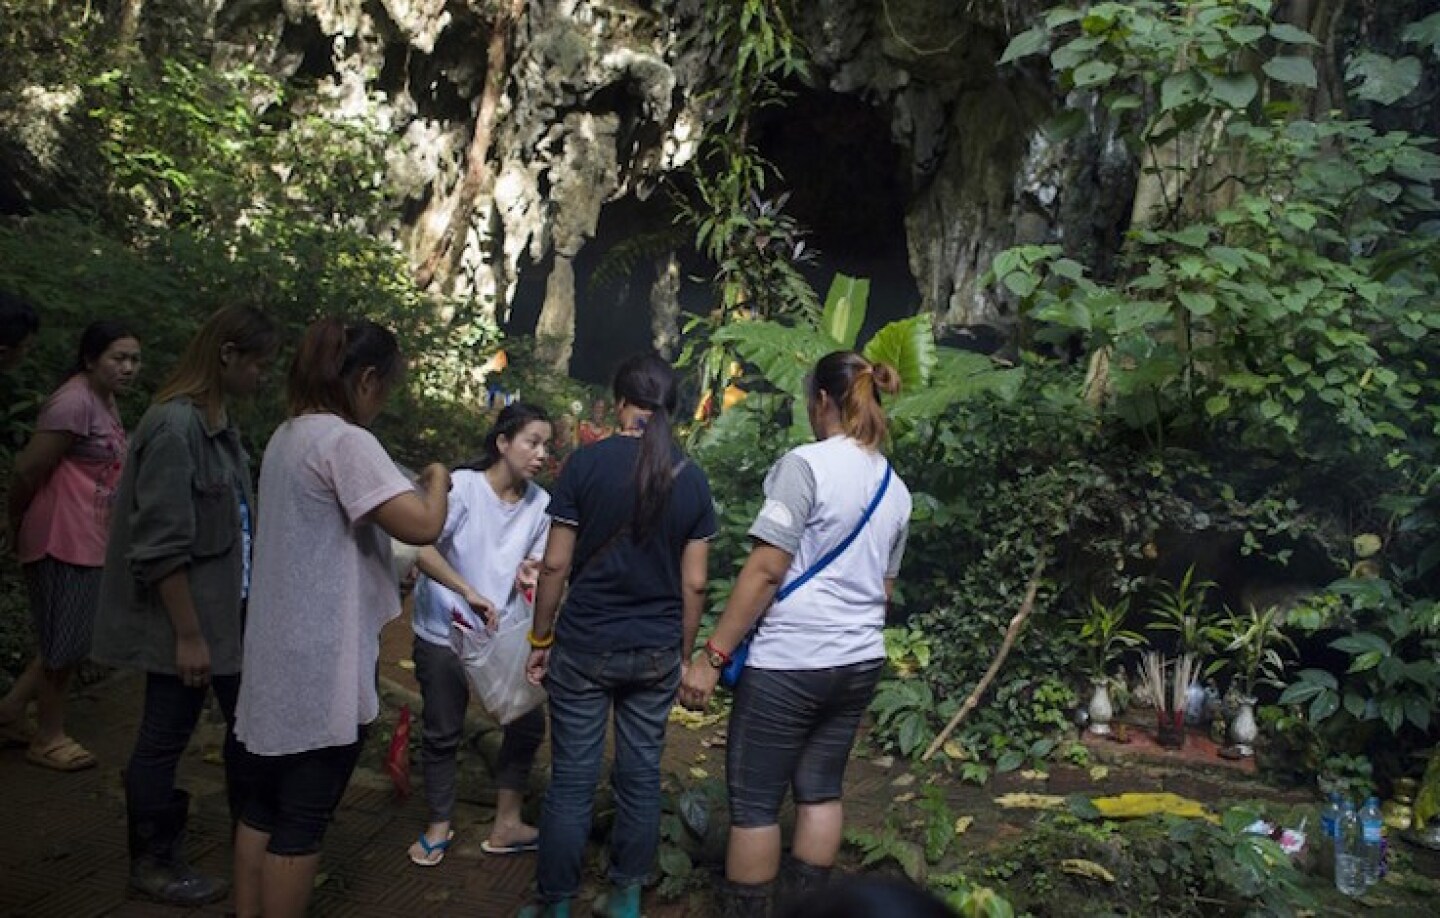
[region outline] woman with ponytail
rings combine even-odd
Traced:
[[[446,522],[435,546],[422,549],[417,562],[423,576],[416,588],[413,616],[415,673],[423,698],[422,768],[430,823],[409,850],[410,860],[420,866],[436,866],[444,857],[454,836],[451,820],[456,794],[456,754],[461,741],[470,690],[463,665],[449,644],[453,616],[468,618],[472,627],[497,627],[497,609],[531,598],[550,526],[548,493],[531,480],[544,467],[552,426],[544,410],[518,401],[504,408],[484,438],[481,457],[454,472]],[[481,847],[488,854],[514,854],[535,850],[537,829],[522,822],[521,808],[533,761],[545,733],[544,712],[538,707],[505,726],[496,768],[496,816]]]
[[[616,434],[575,451],[566,463],[549,508],[552,523],[538,583],[528,671],[532,682],[546,686],[551,716],[552,773],[539,827],[538,902],[522,915],[567,915],[571,898],[578,892],[609,720],[615,723],[615,760],[611,777],[617,812],[610,838],[610,891],[599,911],[611,916],[639,916],[640,886],[650,874],[658,845],[661,789],[659,768],[667,719],[681,676],[683,656],[693,642],[705,601],[708,543],[717,529],[708,483],[702,471],[675,446],[671,425],[677,409],[677,381],[672,367],[658,356],[637,356],[621,364],[613,384],[619,427]]]
[[[753,548],[699,661],[688,668],[680,694],[685,705],[703,709],[736,648],[759,622],[736,693],[728,730],[727,773],[731,827],[727,851],[725,916],[767,916],[774,880],[782,876],[781,899],[795,901],[825,884],[840,846],[843,826],[841,795],[845,768],[861,717],[872,699],[885,657],[882,632],[887,605],[904,549],[912,498],[881,452],[888,429],[880,394],[899,391],[898,373],[886,364],[873,364],[857,353],[839,350],[819,360],[809,380],[808,414],[817,442],[791,450],[772,467],[764,483],[765,501],[749,531]],[[791,852],[782,874],[779,810],[788,789],[795,800],[796,820]]]
[[[419,546],[437,539],[447,516],[448,471],[438,463],[426,467],[413,486],[369,430],[405,369],[394,334],[372,322],[323,319],[309,327],[288,372],[289,417],[268,441],[261,467],[257,502],[264,508],[256,534],[235,733],[239,741],[237,776],[243,785],[235,843],[235,907],[239,918],[300,918],[314,886],[322,837],[356,765],[367,727],[379,712],[375,677],[381,628],[401,612],[391,561],[391,538]]]

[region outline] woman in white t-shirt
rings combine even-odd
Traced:
[[[450,646],[451,618],[466,618],[473,627],[495,627],[504,608],[530,602],[550,526],[548,493],[531,480],[544,466],[553,426],[542,408],[518,402],[504,408],[483,440],[481,457],[454,472],[446,523],[434,546],[422,549],[417,562],[423,576],[416,589],[413,619],[415,672],[423,697],[422,770],[430,816],[428,826],[409,850],[410,859],[419,866],[438,865],[455,837],[450,822],[456,796],[457,751],[461,742],[470,691],[463,665]],[[538,707],[505,726],[496,769],[497,798],[495,819],[481,847],[486,853],[503,855],[533,851],[537,846],[537,830],[522,821],[521,808],[533,761],[546,732],[544,712]]]
[[[850,351],[836,351],[819,360],[809,380],[808,414],[817,442],[791,450],[772,467],[764,483],[766,501],[749,531],[755,544],[701,657],[687,669],[680,695],[687,706],[703,707],[743,637],[760,621],[737,690],[728,729],[727,774],[731,819],[726,868],[726,915],[765,915],[782,858],[778,812],[788,789],[796,805],[795,831],[781,897],[796,901],[825,884],[841,844],[843,821],[841,794],[845,767],[862,717],[872,699],[885,657],[882,631],[887,605],[903,553],[912,497],[880,451],[888,430],[879,394],[899,391],[897,371]]]
[[[438,536],[446,518],[449,475],[443,465],[431,464],[418,477],[418,492],[369,430],[405,369],[394,334],[372,322],[325,319],[308,328],[290,368],[287,390],[290,418],[277,429],[266,447],[260,474],[251,586],[243,649],[244,672],[236,709],[238,820],[235,843],[235,906],[239,918],[303,916],[314,884],[322,838],[355,767],[368,725],[378,716],[376,673],[381,627],[401,613],[391,560],[391,537],[409,544],[429,544]]]

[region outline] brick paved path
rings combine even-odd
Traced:
[[[25,762],[23,748],[0,750],[0,915],[69,918],[94,916],[225,915],[224,905],[196,910],[166,908],[127,897],[125,820],[120,771],[131,744],[143,692],[140,677],[121,673],[93,687],[73,703],[72,733],[101,759],[100,767],[71,775],[40,769]],[[457,847],[441,867],[424,871],[411,865],[403,853],[423,825],[424,811],[418,801],[396,802],[389,787],[369,775],[356,775],[327,837],[312,914],[328,916],[374,916],[460,915],[481,917],[510,915],[526,900],[533,873],[533,857],[490,858],[478,851],[479,836]],[[180,782],[195,794],[187,850],[198,869],[227,877],[231,872],[228,821],[220,766],[205,761],[203,743],[193,745],[181,767]]]

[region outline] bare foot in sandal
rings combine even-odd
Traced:
[[[27,751],[27,760],[34,764],[62,772],[74,772],[95,766],[98,762],[95,756],[70,737],[63,736],[44,745],[32,744]]]
[[[487,839],[482,843],[481,850],[490,855],[502,855],[527,853],[538,849],[538,829],[523,822],[508,823],[503,824],[498,821],[493,825]]]
[[[408,853],[412,862],[418,866],[427,867],[437,866],[444,858],[454,838],[454,832],[449,827],[449,822],[430,825],[409,848]]]

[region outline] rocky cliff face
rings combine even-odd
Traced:
[[[119,5],[150,51],[160,51],[180,33],[199,35],[217,63],[249,62],[312,90],[297,94],[302,103],[339,116],[363,115],[393,138],[387,156],[388,181],[403,204],[390,228],[419,271],[434,258],[457,221],[456,256],[434,274],[434,284],[507,317],[523,275],[545,293],[537,329],[559,341],[553,357],[563,364],[577,319],[576,258],[592,241],[607,205],[640,201],[693,159],[705,121],[701,91],[714,84],[713,39],[700,26],[703,0],[334,0],[127,0]],[[978,281],[996,253],[1017,242],[1059,242],[1103,276],[1129,212],[1136,171],[1127,153],[1096,118],[1081,136],[1053,143],[1041,128],[1063,102],[1044,75],[994,65],[1007,41],[1044,0],[957,3],[952,0],[806,0],[795,23],[814,61],[811,90],[862,99],[887,127],[898,156],[883,164],[848,164],[897,185],[909,272],[919,293],[919,306],[953,325],[1010,323],[1006,302]],[[487,87],[487,53],[505,50],[479,192],[468,207],[460,194]],[[679,270],[668,258],[648,296],[656,335],[673,337]],[[39,88],[24,98],[36,109],[20,119],[30,138],[47,139],[45,105],[61,89]],[[502,11],[512,3],[521,13],[507,26]]]

